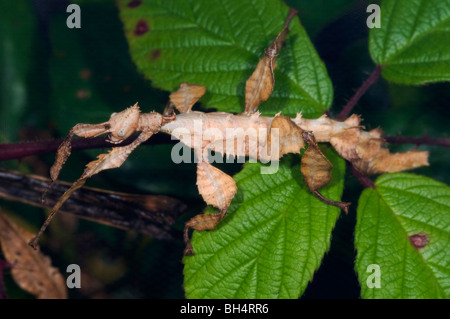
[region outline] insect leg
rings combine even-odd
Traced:
[[[286,19],[284,27],[265,52],[264,57],[259,62],[255,70],[246,82],[245,93],[245,107],[244,114],[250,115],[256,112],[260,104],[268,99],[272,93],[274,86],[275,79],[274,76],[274,70],[276,66],[276,60],[278,55],[282,48],[284,42],[289,31],[288,27],[294,16],[298,14],[298,11],[291,9]]]
[[[224,217],[227,213],[227,209],[222,210],[216,214],[199,214],[190,219],[185,225],[184,232],[184,240],[186,244],[186,247],[184,251],[184,255],[194,255],[194,251],[191,243],[189,239],[189,229],[197,230],[198,231],[213,230]]]
[[[39,238],[45,230],[55,214],[57,213],[60,208],[73,192],[82,187],[88,178],[104,170],[113,168],[120,167],[134,149],[147,140],[155,133],[157,133],[163,124],[174,119],[174,117],[165,118],[156,113],[150,113],[144,124],[139,125],[139,113],[137,113],[137,119],[132,122],[119,122],[118,119],[122,119],[123,121],[130,120],[128,116],[119,118],[115,117],[118,114],[111,116],[110,122],[107,122],[110,126],[104,130],[110,130],[112,142],[120,142],[120,138],[125,139],[137,129],[142,130],[142,133],[129,145],[118,147],[114,147],[109,153],[99,155],[97,160],[90,162],[79,179],[73,183],[71,187],[62,195],[56,203],[45,222],[34,239],[29,242],[30,246],[36,248]],[[69,137],[73,136],[81,126],[87,124],[79,124],[70,132]],[[121,112],[122,116],[131,114]],[[88,128],[95,129],[94,125]],[[70,155],[70,146],[68,152]],[[60,155],[58,153],[57,160]]]
[[[107,140],[114,144],[119,143],[131,135],[139,126],[140,111],[136,102],[136,104],[119,113],[113,113],[108,121],[100,124],[85,124],[81,123],[74,126],[58,148],[54,163],[50,170],[50,175],[52,181],[43,194],[41,200],[43,203],[46,194],[58,177],[61,170],[71,153],[71,141],[74,135],[86,138],[98,136],[105,133],[110,133]]]
[[[301,172],[306,183],[309,189],[318,199],[327,204],[341,208],[348,215],[348,208],[351,203],[345,202],[335,201],[325,198],[318,190],[326,185],[331,181],[332,177],[331,171],[333,166],[323,154],[320,150],[317,144],[313,133],[308,131],[303,131],[303,137],[305,142],[309,145],[308,148],[303,155],[301,161]]]
[[[184,237],[186,244],[186,248],[184,252],[187,255],[193,255],[194,253],[188,234],[190,228],[199,231],[210,230],[214,229],[219,222],[224,218],[232,199],[237,191],[237,187],[233,178],[205,161],[200,161],[197,166],[197,183],[200,194],[207,204],[211,205],[218,208],[220,212],[216,214],[200,214],[195,216],[185,224]]]

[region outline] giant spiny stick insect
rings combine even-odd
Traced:
[[[218,150],[226,155],[252,157],[258,160],[278,160],[287,153],[299,153],[302,148],[308,146],[301,159],[301,172],[310,191],[319,199],[325,203],[339,207],[346,212],[350,203],[329,200],[320,194],[319,189],[330,182],[332,166],[317,146],[317,142],[329,142],[339,154],[363,174],[373,174],[406,170],[428,164],[428,153],[415,151],[393,154],[383,147],[384,142],[380,129],[365,132],[360,124],[361,119],[355,114],[344,121],[336,121],[324,115],[317,119],[304,119],[299,113],[294,119],[278,114],[273,117],[260,116],[257,110],[259,105],[270,97],[274,86],[274,71],[278,54],[289,31],[288,27],[293,17],[297,14],[296,10],[291,10],[281,31],[265,52],[255,70],[246,83],[245,96],[245,111],[241,114],[234,114],[218,112],[207,113],[191,111],[192,107],[207,90],[204,86],[182,83],[177,91],[170,95],[170,101],[162,115],[156,112],[141,113],[137,104],[119,113],[113,113],[108,121],[98,124],[78,124],[73,127],[58,149],[55,162],[51,169],[51,180],[56,180],[71,151],[71,138],[75,135],[86,138],[108,133],[108,140],[112,143],[120,143],[136,131],[141,132],[133,142],[127,146],[115,147],[107,154],[101,154],[98,159],[89,163],[81,177],[65,192],[54,206],[50,215],[35,238],[29,244],[35,248],[39,238],[54,215],[75,190],[83,186],[88,178],[104,170],[120,167],[134,149],[147,140],[155,133],[162,132],[169,134],[181,140],[179,129],[183,129],[184,134],[189,136],[182,140],[201,159],[197,165],[197,183],[199,192],[206,203],[220,209],[218,214],[199,214],[188,221],[185,226],[184,237],[186,244],[185,254],[194,254],[187,231],[191,228],[200,231],[213,230],[224,217],[237,188],[233,178],[211,165],[203,155],[205,151]],[[219,138],[206,133],[211,128],[220,131]],[[195,121],[202,121],[202,130],[195,129]],[[235,129],[236,134],[232,136],[225,134],[228,129]],[[242,148],[235,145],[235,140],[245,141]],[[231,143],[232,147],[222,147]],[[201,142],[194,143],[199,137]],[[180,113],[175,115],[175,108]]]

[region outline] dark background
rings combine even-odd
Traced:
[[[145,111],[162,111],[168,99],[168,93],[154,88],[139,74],[131,60],[116,6],[113,1],[79,1],[82,17],[82,29],[67,29],[66,24],[68,2],[60,0],[35,0],[31,1],[3,1],[0,5],[0,143],[32,142],[63,137],[77,122],[104,122],[112,112],[120,111],[138,101]],[[156,240],[146,236],[101,225],[62,214],[53,221],[42,242],[42,250],[52,258],[52,262],[64,275],[67,264],[78,263],[83,271],[82,289],[69,291],[70,298],[183,298],[183,245],[181,233],[184,221],[205,207],[196,189],[194,164],[175,165],[170,160],[171,145],[140,146],[120,169],[103,172],[87,182],[89,186],[137,194],[163,194],[179,198],[190,207],[173,228],[179,232],[176,240]],[[334,100],[331,113],[336,115],[375,67],[368,54],[367,1],[333,0],[291,0],[286,2],[300,11],[299,17],[325,63],[334,86]],[[417,87],[392,84],[380,78],[358,103],[353,112],[363,115],[365,128],[371,129],[380,126],[389,135],[449,137],[450,112],[448,105],[450,93],[448,84],[435,84]],[[353,264],[356,254],[353,245],[356,205],[352,205],[348,216],[341,215],[333,232],[331,248],[302,298],[358,298],[360,290]],[[420,150],[430,150],[430,167],[416,169],[415,173],[428,176],[448,184],[450,180],[447,164],[450,158],[447,148],[420,146]],[[0,199],[0,206],[5,213],[18,217],[35,232],[46,217],[44,209]],[[0,167],[46,176],[53,161],[54,153],[1,162]],[[81,174],[85,165],[105,149],[74,152],[60,175],[60,180],[75,181]],[[343,200],[356,203],[363,188],[354,176],[347,172]],[[20,289],[6,271],[7,294],[11,298],[32,297]],[[231,174],[240,170],[240,165],[226,165],[225,170]],[[390,146],[393,151],[412,149],[414,145]]]

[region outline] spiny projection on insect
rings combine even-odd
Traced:
[[[357,115],[352,115],[344,121],[336,121],[324,115],[317,119],[304,119],[299,113],[294,119],[280,114],[270,117],[261,116],[257,110],[259,105],[270,97],[275,83],[274,74],[278,54],[289,31],[288,26],[297,12],[291,8],[282,30],[267,49],[257,65],[255,70],[246,83],[245,92],[245,111],[241,114],[233,114],[221,112],[204,113],[191,110],[194,104],[204,95],[206,87],[194,84],[182,83],[177,91],[170,95],[170,100],[163,114],[154,112],[141,113],[137,104],[119,113],[113,113],[108,121],[98,124],[78,124],[73,127],[58,149],[55,161],[51,169],[51,178],[53,182],[58,178],[59,172],[71,153],[71,140],[74,135],[86,138],[106,134],[110,143],[118,144],[136,132],[141,132],[135,140],[127,146],[115,147],[108,153],[99,155],[98,159],[89,163],[80,178],[61,196],[37,235],[29,244],[36,249],[38,240],[55,214],[74,191],[82,187],[87,179],[104,170],[120,167],[134,149],[147,140],[155,133],[163,132],[182,140],[178,131],[181,127],[190,137],[182,142],[192,148],[197,157],[204,159],[197,163],[197,183],[199,192],[206,203],[219,209],[219,214],[200,214],[195,216],[186,223],[184,234],[186,244],[185,255],[195,254],[188,235],[189,229],[200,231],[213,230],[224,217],[237,190],[236,184],[232,177],[213,166],[202,155],[206,151],[223,150],[223,155],[244,156],[261,160],[278,160],[287,153],[298,153],[307,146],[301,161],[301,172],[308,188],[319,200],[342,209],[347,213],[350,203],[328,200],[318,191],[331,181],[332,165],[322,153],[316,143],[329,142],[341,156],[352,164],[357,170],[366,175],[407,170],[428,164],[428,152],[411,151],[392,154],[384,146],[385,142],[379,129],[366,132],[360,124],[361,120]],[[222,147],[228,143],[233,144],[243,136],[234,135],[230,138],[225,131],[229,129],[234,129],[241,134],[246,134],[244,147]],[[212,128],[220,130],[222,138],[218,140],[205,132]],[[200,131],[195,128],[195,121],[201,121],[203,125]],[[266,148],[265,153],[250,150]],[[192,142],[199,138],[203,143]],[[257,132],[268,132],[263,134]]]

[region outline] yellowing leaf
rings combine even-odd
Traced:
[[[13,265],[11,272],[14,279],[21,288],[41,299],[63,299],[67,298],[67,289],[65,281],[63,277],[57,268],[51,266],[50,258],[44,255],[39,251],[31,248],[28,243],[35,235],[19,227],[12,221],[3,214],[0,214],[0,242],[3,253],[8,262]]]

